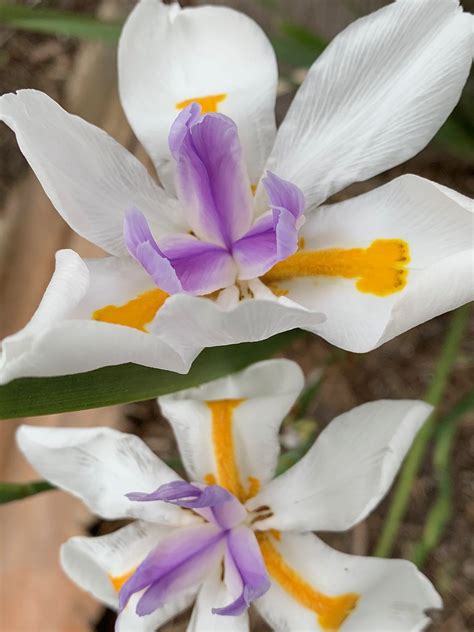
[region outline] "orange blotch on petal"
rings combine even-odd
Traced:
[[[132,576],[136,569],[134,568],[120,576],[115,576],[109,575],[109,578],[116,592],[119,592],[127,580]]]
[[[274,290],[276,283],[299,277],[321,276],[340,277],[350,279],[357,279],[356,287],[360,292],[367,293],[382,297],[401,291],[407,284],[408,271],[406,267],[410,260],[409,245],[401,239],[377,239],[367,248],[354,248],[350,249],[336,248],[324,250],[307,251],[301,250],[286,259],[278,263],[262,277],[262,281],[267,284],[274,293],[281,292],[278,288]],[[304,240],[299,247],[304,248]]]
[[[266,533],[256,533],[267,570],[272,579],[300,605],[314,612],[318,618],[319,625],[328,632],[337,632],[351,611],[355,608],[360,597],[358,593],[349,593],[337,596],[328,596],[316,590],[292,568],[288,565],[280,553],[275,547]]]
[[[167,293],[160,289],[156,288],[139,295],[122,306],[108,305],[93,312],[92,319],[103,322],[131,327],[147,333],[146,325],[152,321],[158,311],[169,296]]]
[[[227,98],[227,94],[218,94],[216,95],[211,95],[200,97],[196,97],[184,100],[176,104],[176,109],[181,110],[187,107],[193,103],[198,103],[201,108],[201,114],[214,113],[218,111],[218,104],[225,100]]]

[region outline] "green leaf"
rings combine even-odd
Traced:
[[[26,498],[42,492],[55,489],[55,487],[46,481],[40,481],[42,480],[25,483],[0,483],[0,504],[2,504]]]
[[[293,330],[270,338],[265,341],[211,348],[204,350],[195,361],[189,373],[185,375],[167,371],[129,364],[103,368],[88,372],[65,376],[45,378],[22,378],[0,387],[0,419],[49,414],[93,408],[144,400],[198,385],[238,371],[255,362],[270,357],[304,333],[298,330]]]
[[[431,552],[437,547],[453,515],[452,453],[459,424],[464,415],[474,408],[474,390],[457,403],[439,424],[435,439],[436,440],[433,458],[434,473],[438,488],[437,495],[426,517],[422,535],[413,552],[412,561],[420,568],[424,565]]]
[[[275,36],[272,41],[278,60],[283,63],[298,67],[309,67],[325,48],[328,43],[318,35],[301,26],[287,22],[280,23],[280,31],[281,35]]]
[[[99,40],[111,43],[116,43],[120,35],[122,24],[118,22],[104,22],[94,17],[42,8],[4,4],[0,4],[0,25],[9,28],[53,35],[57,36],[74,37],[85,40]]]

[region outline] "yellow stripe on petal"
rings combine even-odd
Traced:
[[[279,282],[300,277],[322,276],[339,277],[350,279],[357,279],[356,288],[361,292],[383,297],[400,291],[406,286],[408,273],[406,267],[410,260],[409,245],[401,239],[377,239],[367,248],[357,248],[347,249],[339,248],[311,251],[300,250],[285,260],[278,263],[262,277],[263,282],[269,285],[271,290]]]
[[[161,289],[157,288],[139,295],[122,306],[108,305],[93,312],[92,317],[93,320],[126,326],[134,328],[147,333],[146,325],[151,322],[168,297],[169,295]]]
[[[349,614],[356,606],[361,595],[354,593],[348,593],[334,597],[328,596],[316,590],[292,568],[287,564],[282,556],[272,543],[268,535],[264,533],[256,533],[267,570],[272,579],[277,583],[297,602],[304,607],[314,612],[317,616],[319,625],[328,632],[337,632]]]
[[[216,477],[211,473],[206,474],[205,482],[209,484],[216,483],[222,486],[243,502],[256,495],[260,489],[260,481],[253,477],[248,477],[248,489],[244,488],[241,480],[236,457],[233,428],[234,410],[246,400],[240,399],[227,399],[205,402],[211,411],[211,437],[216,467]]]
[[[227,98],[227,94],[218,94],[216,95],[211,95],[200,97],[196,97],[184,100],[176,104],[176,109],[181,110],[185,108],[193,103],[198,103],[201,108],[201,114],[212,113],[218,112],[218,104],[225,100]]]
[[[120,591],[122,587],[128,579],[132,576],[136,569],[134,568],[124,574],[119,576],[115,576],[109,575],[109,578],[112,584],[115,591],[118,592]]]

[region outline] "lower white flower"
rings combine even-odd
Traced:
[[[159,399],[162,410],[172,425],[191,484],[184,481],[147,448],[139,438],[108,429],[52,429],[23,426],[18,431],[18,444],[30,462],[46,479],[81,498],[95,512],[107,519],[137,518],[133,523],[109,535],[94,538],[74,537],[62,547],[61,558],[65,571],[76,583],[119,612],[117,630],[154,630],[196,600],[188,631],[248,631],[248,608],[251,602],[275,630],[337,630],[367,632],[412,632],[423,629],[429,620],[424,610],[441,607],[441,599],[429,581],[409,561],[376,559],[343,554],[324,544],[311,530],[346,530],[367,516],[387,491],[410,444],[432,409],[421,401],[378,401],[360,406],[332,421],[299,464],[273,480],[279,451],[278,429],[304,384],[300,367],[285,359],[259,363],[236,375]]]

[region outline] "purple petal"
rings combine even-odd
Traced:
[[[156,590],[144,594],[137,607],[137,614],[147,614],[162,605],[163,601],[171,598],[170,593],[172,589],[182,590],[186,583],[188,587],[194,584],[208,572],[208,562],[215,563],[216,555],[220,555],[225,532],[214,525],[207,524],[202,526],[196,526],[180,529],[162,541],[145,559],[122,587],[119,594],[119,605],[120,611],[124,608],[133,594],[147,588],[158,586]]]
[[[135,210],[126,214],[124,229],[125,243],[130,254],[138,261],[151,277],[157,286],[170,294],[182,292],[198,295],[210,293],[214,291],[233,284],[236,276],[236,266],[230,254],[224,248],[201,241],[189,235],[181,235],[169,236],[163,239],[159,246],[150,230],[146,219],[141,212]]]
[[[270,204],[273,209],[284,209],[290,212],[296,220],[304,214],[305,201],[303,192],[295,185],[287,181],[282,179],[268,170],[266,176],[262,181],[270,200]]]
[[[304,197],[301,191],[294,185],[283,180],[269,171],[263,182],[270,199],[272,211],[258,219],[246,235],[236,242],[233,247],[233,255],[239,267],[239,279],[245,280],[261,276],[277,263],[294,254],[298,246],[298,225],[304,210]]]
[[[241,503],[229,492],[219,485],[195,485],[182,481],[174,481],[163,485],[151,493],[132,492],[125,495],[131,500],[141,502],[162,501],[183,507],[193,509],[207,520],[225,529],[234,527],[246,518],[247,512]]]
[[[208,114],[197,120],[193,103],[179,115],[172,127],[169,140],[172,153],[177,163],[176,180],[178,195],[188,215],[188,221],[195,234],[201,239],[217,244],[230,250],[232,244],[249,230],[252,219],[252,196],[248,177],[236,126],[232,120],[222,114]]]
[[[236,616],[240,615],[250,606],[251,602],[261,596],[269,590],[271,583],[254,533],[248,526],[240,526],[231,530],[228,534],[226,540],[225,570],[227,583],[231,592],[236,593],[240,590],[240,595],[228,606],[211,610],[214,614]]]
[[[169,260],[178,277],[184,291],[196,295],[207,294],[234,284],[236,277],[237,269],[233,259],[227,250],[219,246],[201,241],[189,235],[168,236],[160,241],[160,248]]]
[[[182,288],[181,284],[171,264],[159,248],[151,232],[145,217],[139,210],[134,210],[127,213],[124,220],[124,235],[125,243],[130,254],[147,272],[159,288],[170,294],[181,292]]]

